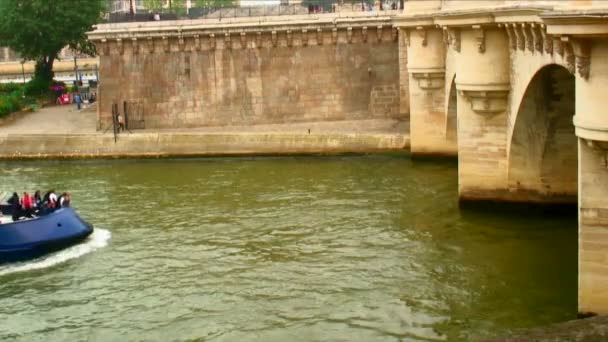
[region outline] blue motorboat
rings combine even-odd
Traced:
[[[8,223],[0,224],[0,264],[9,262],[22,261],[39,257],[52,252],[68,247],[81,241],[88,237],[93,231],[93,226],[84,220],[70,207],[64,207],[56,210],[43,216]]]

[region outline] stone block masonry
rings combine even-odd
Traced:
[[[404,85],[400,84],[399,47],[397,43],[397,31],[390,23],[390,18],[377,17],[345,18],[340,19],[329,17],[324,20],[310,18],[285,22],[269,22],[264,24],[198,21],[165,23],[115,24],[100,25],[89,36],[97,45],[100,56],[100,76],[98,130],[111,126],[111,103],[131,102],[140,104],[143,109],[146,128],[184,128],[208,126],[245,125],[367,119],[408,119],[408,106],[401,102]]]

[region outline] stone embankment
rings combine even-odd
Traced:
[[[0,159],[67,158],[139,157],[190,156],[231,155],[278,155],[301,154],[335,154],[404,151],[408,144],[408,138],[403,134],[341,134],[337,133],[319,134],[293,133],[193,133],[168,132],[164,133],[151,133],[121,134],[115,143],[113,135],[109,134],[81,135],[0,135]]]
[[[27,113],[0,128],[0,159],[75,158],[97,158],[236,155],[338,154],[353,153],[370,153],[404,151],[409,147],[408,122],[394,120],[361,120],[244,126],[203,127],[190,129],[149,129],[120,132],[115,139],[112,130],[96,131],[95,126],[96,107],[92,107],[78,112],[72,107],[54,106],[32,113]]]

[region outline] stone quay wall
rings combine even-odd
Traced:
[[[334,133],[328,132],[312,134],[294,132],[276,133],[261,132],[241,133],[230,132],[222,133],[178,132],[146,132],[143,133],[120,135],[115,142],[113,135],[100,133],[92,134],[42,134],[30,135],[16,134],[0,135],[0,159],[51,159],[74,158],[142,158],[237,155],[305,155],[316,154],[329,155],[336,154],[389,153],[400,153],[409,147],[409,136],[405,134],[379,133]]]
[[[384,118],[408,119],[407,82],[400,81],[400,65],[405,66],[405,56],[400,56],[396,29],[392,27],[391,17],[365,16],[342,18],[327,16],[295,18],[265,18],[263,23],[249,19],[226,21],[199,20],[153,23],[100,24],[88,36],[97,46],[100,57],[100,74],[98,130],[111,126],[112,103],[118,103],[121,113],[123,102],[133,103],[143,114],[146,128],[183,128],[207,126],[243,125]]]

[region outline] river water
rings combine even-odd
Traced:
[[[71,191],[75,209],[98,229],[87,242],[38,261],[0,267],[0,338],[27,341],[207,340],[218,341],[464,341],[575,318],[577,290],[577,218],[479,209],[459,210],[457,202],[457,166],[452,163],[411,161],[407,156],[359,156],[343,157],[221,158],[172,160],[60,161],[0,163],[1,189],[12,190],[56,188]]]

